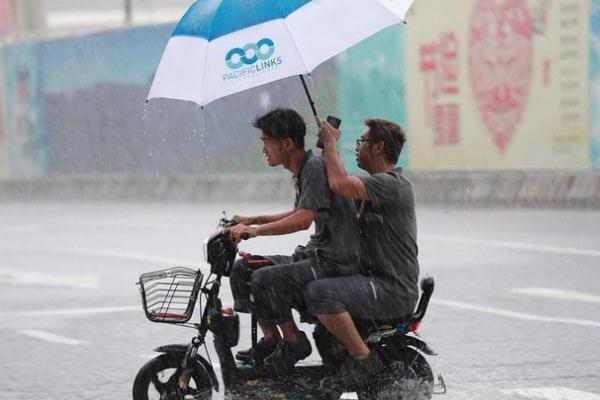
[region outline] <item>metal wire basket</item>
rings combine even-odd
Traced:
[[[202,280],[202,273],[188,268],[176,267],[142,274],[139,279],[140,291],[146,316],[151,322],[174,323],[186,323],[192,316]]]

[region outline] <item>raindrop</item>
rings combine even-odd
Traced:
[[[270,95],[267,91],[264,91],[260,93],[259,98],[259,103],[261,107],[263,110],[267,110],[271,108],[272,104],[271,96]]]
[[[143,106],[142,121],[147,121],[148,117],[148,104],[146,101]]]

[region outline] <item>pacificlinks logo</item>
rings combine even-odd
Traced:
[[[275,49],[275,43],[270,38],[264,38],[255,43],[249,43],[242,47],[237,47],[230,50],[226,55],[225,60],[227,67],[231,70],[223,75],[223,81],[230,81],[248,77],[252,75],[272,69],[282,63],[282,59],[280,56],[274,57]]]

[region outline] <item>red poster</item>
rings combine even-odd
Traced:
[[[11,29],[11,11],[10,7],[9,0],[0,0],[0,34],[8,33]]]
[[[442,32],[437,41],[420,44],[419,51],[420,59],[419,66],[425,80],[425,109],[427,125],[433,129],[433,145],[438,146],[454,145],[460,143],[460,108],[456,97],[459,93],[458,79],[459,75],[459,65],[458,42],[455,32]]]

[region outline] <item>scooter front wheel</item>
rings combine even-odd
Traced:
[[[201,365],[193,365],[189,381],[183,390],[180,385],[182,354],[163,354],[147,362],[140,370],[135,379],[133,387],[133,400],[208,400],[212,399],[212,382],[208,373]]]

